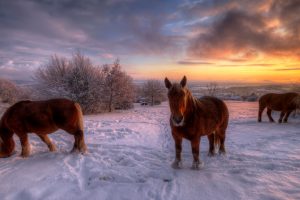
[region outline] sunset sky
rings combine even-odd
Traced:
[[[94,0],[0,0],[0,77],[17,80],[30,80],[35,70],[47,62],[50,56],[54,54],[70,57],[74,51],[79,50],[91,58],[94,64],[100,65],[110,63],[119,58],[124,69],[136,80],[152,78],[161,79],[167,76],[173,79],[180,79],[184,74],[191,80],[222,82],[277,83],[300,83],[300,0],[202,0],[198,1],[186,0]]]

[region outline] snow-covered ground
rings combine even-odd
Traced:
[[[108,114],[85,116],[85,137],[89,151],[87,155],[73,154],[69,153],[73,144],[73,138],[62,131],[58,131],[50,136],[59,149],[54,153],[49,153],[46,146],[36,135],[30,135],[30,142],[32,146],[32,155],[28,158],[24,159],[19,156],[21,146],[17,140],[16,149],[17,153],[11,157],[0,160],[0,199],[65,199],[158,199],[176,199],[180,200],[203,199],[209,200],[216,199],[248,199],[268,200],[279,199],[300,199],[300,118],[290,118],[290,122],[286,124],[268,123],[264,112],[263,123],[256,123],[257,109],[257,103],[241,102],[227,102],[230,112],[230,124],[228,129],[226,142],[227,152],[226,156],[207,157],[208,143],[205,137],[201,140],[201,158],[204,163],[204,167],[198,171],[191,170],[192,156],[189,144],[186,140],[183,144],[183,169],[178,170],[172,169],[170,165],[174,158],[174,144],[171,136],[168,122],[169,110],[167,103],[153,107],[137,107],[131,110]],[[278,115],[273,117],[278,119]]]

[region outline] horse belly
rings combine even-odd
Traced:
[[[26,127],[28,132],[30,132],[38,134],[48,134],[58,130],[58,128],[55,124],[50,116],[41,114],[42,115],[36,116],[31,116],[26,119]]]

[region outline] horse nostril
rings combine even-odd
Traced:
[[[183,119],[183,116],[174,116],[173,119],[175,122],[179,124]]]

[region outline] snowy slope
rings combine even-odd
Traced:
[[[205,163],[203,168],[198,171],[191,170],[192,158],[189,142],[185,141],[183,145],[183,169],[175,170],[170,167],[174,157],[174,144],[172,140],[168,123],[169,109],[166,103],[160,106],[152,107],[137,107],[132,110],[115,113],[90,116],[85,116],[85,136],[89,151],[87,155],[70,154],[73,138],[62,131],[58,131],[50,136],[59,149],[56,153],[49,153],[46,146],[36,135],[30,135],[30,140],[32,147],[32,155],[25,159],[19,157],[20,145],[18,141],[16,147],[17,153],[11,157],[0,160],[0,199],[143,199],[256,199],[300,199],[300,118],[296,119],[290,118],[290,123],[282,124],[268,123],[264,114],[264,123],[256,123],[257,107],[256,103],[234,102],[226,102],[230,110],[230,125],[228,129],[226,145],[227,149],[227,156],[207,157],[208,144],[205,136],[201,142],[201,159]],[[273,118],[279,118],[275,114]]]

